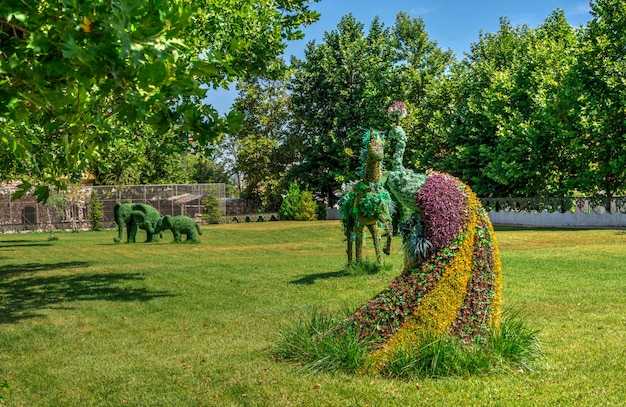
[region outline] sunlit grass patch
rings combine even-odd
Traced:
[[[626,262],[626,234],[617,230],[568,230],[516,229],[496,230],[503,263],[503,299],[505,308],[523,309],[524,325],[536,329],[545,358],[536,359],[529,370],[522,368],[501,374],[455,375],[415,380],[400,377],[358,374],[365,353],[353,342],[332,345],[339,349],[339,370],[329,372],[323,364],[307,368],[305,362],[281,359],[275,354],[281,335],[296,323],[309,324],[312,309],[334,318],[316,330],[328,333],[346,315],[384,289],[403,267],[401,244],[395,238],[391,255],[383,259],[393,267],[374,274],[346,275],[343,269],[346,261],[345,244],[340,222],[270,222],[204,226],[199,245],[175,245],[164,239],[160,243],[114,244],[115,231],[58,233],[58,241],[48,241],[49,233],[0,235],[0,390],[6,406],[103,406],[107,405],[236,406],[259,406],[308,407],[344,405],[396,406],[465,405],[622,405],[624,397],[623,343],[626,336],[626,312],[624,266]],[[373,256],[373,248],[368,245],[365,256]]]

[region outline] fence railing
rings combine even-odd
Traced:
[[[598,197],[519,197],[497,198],[479,198],[487,211],[493,211],[497,212],[502,211],[533,212],[531,211],[541,212],[546,211],[551,213],[556,212],[564,213],[568,212],[595,213],[626,213],[626,196],[618,197]]]
[[[558,198],[480,198],[488,212],[492,223],[496,225],[515,225],[535,227],[580,228],[626,228],[626,197],[562,197]]]
[[[185,215],[195,218],[202,214],[206,197],[209,190],[213,190],[216,197],[220,199],[220,210],[222,214],[226,214],[225,184],[168,184],[166,185],[107,186],[86,186],[74,187],[71,193],[67,194],[67,204],[59,208],[41,204],[32,195],[26,194],[17,200],[11,202],[11,197],[17,188],[11,187],[0,188],[0,233],[28,231],[90,229],[89,217],[91,194],[95,192],[103,206],[103,226],[106,228],[115,226],[113,211],[116,202],[136,202],[147,203],[155,207],[163,215]]]

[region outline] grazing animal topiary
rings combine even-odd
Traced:
[[[190,240],[194,242],[198,242],[197,234],[202,235],[202,232],[198,224],[191,218],[185,215],[175,216],[165,215],[159,222],[157,227],[158,231],[171,230],[174,236],[174,242],[181,242],[182,235],[186,235],[187,239],[185,240]]]
[[[147,231],[147,242],[158,242],[159,231],[156,230],[157,224],[161,218],[160,213],[153,207],[147,204],[139,203],[130,203],[124,204],[117,202],[114,207],[114,217],[118,227],[118,236],[113,240],[116,242],[121,242],[124,226],[126,226],[127,232],[127,242],[134,244],[138,228]]]

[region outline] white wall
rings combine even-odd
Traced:
[[[579,228],[626,228],[626,214],[620,212],[612,213],[605,211],[598,211],[601,213],[568,212],[562,213],[545,211],[541,212],[533,211],[529,212],[509,211],[505,210],[500,212],[493,211],[489,211],[489,216],[493,225],[518,225],[536,227],[556,227]]]

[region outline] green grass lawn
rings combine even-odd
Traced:
[[[376,275],[341,276],[345,261],[345,248],[339,222],[281,222],[204,226],[200,244],[173,244],[169,231],[160,243],[114,244],[115,231],[60,233],[50,242],[46,233],[0,235],[0,406],[285,406],[611,406],[624,405],[626,393],[626,232],[618,230],[563,230],[497,229],[503,264],[505,307],[518,309],[529,327],[538,329],[545,357],[531,373],[512,372],[500,375],[431,379],[409,382],[340,374],[315,374],[291,363],[273,361],[270,353],[282,329],[315,310],[332,311],[356,308],[383,288],[401,268],[400,240],[394,240],[393,254],[385,260],[393,266]],[[374,258],[369,244],[368,256]]]

